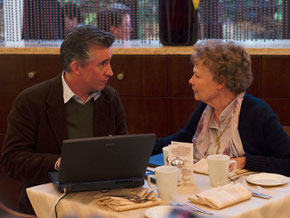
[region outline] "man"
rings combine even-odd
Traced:
[[[112,33],[117,40],[130,40],[130,38],[132,30],[130,12],[130,8],[120,3],[115,3],[113,4],[109,4],[102,10],[97,13],[97,23],[99,27],[107,31]]]
[[[25,189],[28,187],[39,184],[49,182],[48,172],[58,168],[60,164],[60,157],[63,139],[67,139],[97,136],[116,135],[127,134],[128,130],[125,120],[125,114],[117,92],[112,88],[106,85],[109,79],[113,74],[110,64],[112,56],[112,51],[111,46],[114,40],[112,33],[105,32],[94,26],[81,26],[75,28],[67,35],[62,44],[60,49],[63,72],[57,77],[34,86],[23,91],[16,99],[8,119],[8,127],[2,150],[1,163],[5,170],[10,176],[22,181],[23,185],[20,196],[19,211],[27,213],[34,213],[26,194]]]
[[[71,3],[70,2],[65,4],[64,4],[61,9],[62,17],[62,25],[61,38],[63,39],[66,34],[72,29],[77,26],[83,24],[83,18],[82,14],[81,9],[77,4]]]

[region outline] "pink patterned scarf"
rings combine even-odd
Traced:
[[[209,131],[208,126],[210,118],[213,112],[211,108],[211,106],[207,105],[201,117],[196,130],[195,134],[192,139],[194,150],[194,158],[199,160],[203,158],[206,158],[206,153],[208,149],[210,142]],[[233,157],[237,157],[244,156],[245,153],[243,147],[238,130],[239,114],[240,116],[241,105],[244,98],[245,92],[239,94],[235,99],[233,110],[231,115],[231,119],[229,127],[231,128],[232,134],[232,142],[234,142],[230,144],[230,156]]]

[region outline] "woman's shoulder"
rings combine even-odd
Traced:
[[[264,101],[263,100],[253,96],[250,94],[246,93],[244,97],[244,100],[242,104],[242,108],[244,106],[249,107],[262,108],[269,107],[269,105]]]
[[[250,94],[246,93],[244,99],[242,103],[241,109],[241,113],[245,113],[249,115],[248,116],[251,114],[260,114],[258,115],[267,114],[273,114],[273,112],[271,108],[266,102],[261,99],[255,97]]]

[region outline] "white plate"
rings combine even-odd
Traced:
[[[288,183],[289,179],[288,177],[279,174],[267,173],[261,173],[259,174],[251,175],[247,177],[247,181],[253,184],[264,186],[275,186],[282,185]]]
[[[149,218],[167,218],[170,212],[175,208],[176,208],[176,207],[168,205],[164,205],[160,206],[157,206],[150,208],[145,211],[145,216]]]

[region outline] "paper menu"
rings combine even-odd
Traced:
[[[184,164],[181,169],[180,167],[181,177],[180,175],[181,184],[185,184],[184,185],[193,183],[193,144],[191,143],[180,142],[172,141],[170,146],[169,147],[168,157],[170,165],[172,161],[176,159],[181,159]]]

